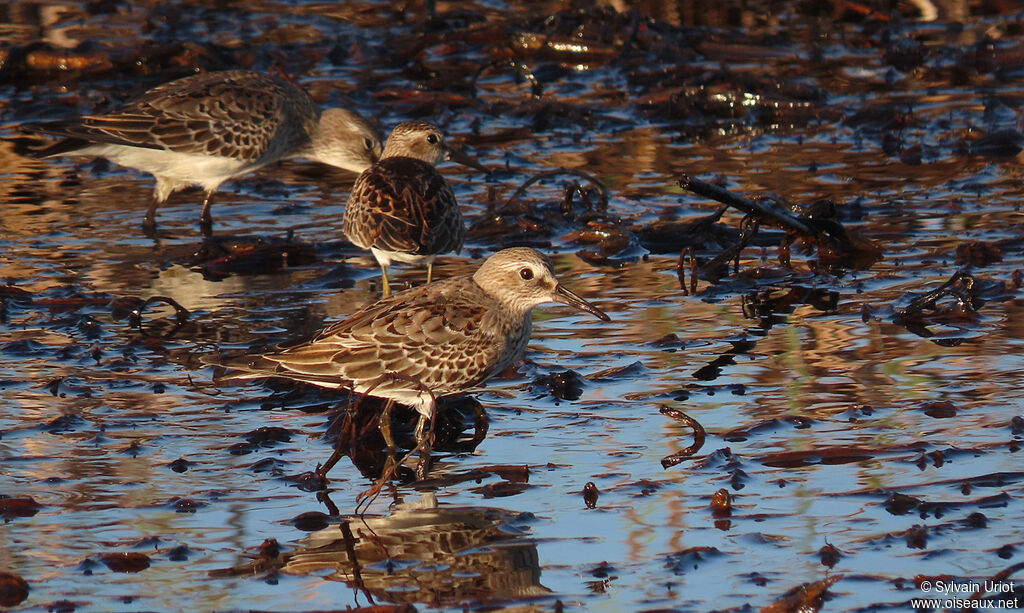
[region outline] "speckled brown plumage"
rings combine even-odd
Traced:
[[[154,174],[157,184],[145,224],[148,230],[155,228],[155,209],[177,189],[196,184],[207,191],[202,216],[203,224],[209,226],[209,196],[225,181],[286,157],[305,157],[359,173],[374,163],[382,150],[377,132],[356,113],[343,109],[320,110],[306,91],[276,76],[247,71],[201,73],[158,86],[109,114],[85,116],[74,120],[26,126],[33,130],[66,137],[38,154],[42,156],[74,156],[105,157],[116,163]]]
[[[221,379],[278,376],[331,388],[346,387],[414,407],[422,417],[418,432],[422,431],[423,421],[433,416],[435,397],[463,392],[478,385],[510,365],[523,354],[531,332],[531,310],[538,305],[550,302],[564,303],[608,321],[606,314],[559,285],[547,258],[531,248],[511,248],[492,255],[475,274],[447,279],[401,292],[385,298],[321,332],[310,341],[275,352],[219,362],[234,371]]]
[[[353,386],[357,392],[377,383],[374,395],[389,397],[415,405],[420,391],[410,387],[410,380],[418,381],[438,396],[459,392],[481,383],[496,369],[503,369],[524,347],[530,331],[528,323],[507,321],[494,298],[480,292],[470,276],[435,282],[429,292],[418,291],[425,286],[394,295],[373,305],[318,334],[312,341],[277,353],[258,356],[244,366],[260,371],[262,376],[277,375],[330,388]],[[402,377],[376,382],[386,372]]]
[[[345,234],[355,245],[371,250],[382,269],[382,281],[385,297],[390,293],[386,270],[392,260],[413,263],[426,263],[430,282],[433,258],[438,254],[461,250],[466,235],[462,214],[453,191],[435,165],[446,158],[449,151],[439,130],[428,122],[414,121],[399,124],[388,138],[381,160],[360,175],[349,196],[343,221]]]
[[[265,157],[279,157],[280,152],[293,150],[305,143],[319,118],[319,109],[306,92],[277,77],[248,71],[228,71],[198,74],[158,86],[109,114],[85,116],[77,120],[47,124],[46,131],[88,143],[105,143],[197,154],[222,156],[254,164]],[[279,130],[284,124],[302,126],[301,130]]]
[[[418,256],[439,254],[462,249],[465,234],[465,225],[452,188],[438,171],[431,165],[418,159],[406,157],[393,157],[383,159],[360,176],[353,188],[344,219],[346,236],[355,244],[366,249],[373,248]]]

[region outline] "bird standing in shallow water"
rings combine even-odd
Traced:
[[[546,303],[563,303],[607,321],[611,320],[605,313],[559,284],[548,258],[531,248],[510,248],[492,254],[474,274],[455,277],[410,289],[382,299],[319,333],[312,340],[279,351],[215,362],[236,372],[218,373],[216,380],[281,377],[331,388],[348,388],[415,408],[420,414],[414,437],[422,444],[427,420],[433,422],[437,397],[465,392],[504,370],[523,355],[532,330],[531,313],[534,307]],[[321,471],[321,478],[334,463],[330,461]]]
[[[67,137],[37,154],[41,156],[104,157],[116,163],[153,174],[157,184],[142,227],[148,236],[156,233],[155,210],[176,190],[197,184],[206,191],[200,223],[205,235],[211,232],[210,198],[223,182],[287,157],[302,157],[359,173],[377,161],[382,149],[378,133],[355,112],[339,108],[320,110],[306,91],[279,77],[243,70],[197,74],[156,87],[135,100],[106,115],[85,116],[79,119],[26,126],[29,130]]]
[[[394,261],[417,264],[425,263],[427,267],[427,283],[431,281],[433,260],[438,254],[461,250],[466,232],[462,214],[451,187],[435,166],[448,158],[488,173],[478,162],[446,146],[443,134],[437,127],[423,121],[411,121],[398,124],[388,138],[379,161],[360,175],[350,193],[343,219],[343,233],[356,245],[372,252],[382,271],[382,293],[385,298],[391,293],[386,268]]]

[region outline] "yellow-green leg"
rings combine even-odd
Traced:
[[[389,452],[392,453],[396,447],[392,437],[390,415],[394,401],[389,399],[386,404],[381,414],[379,421],[379,429]]]
[[[200,223],[201,231],[204,236],[212,236],[212,218],[210,210],[211,206],[212,192],[206,192],[200,218]]]
[[[382,297],[387,297],[391,295],[391,291],[387,275],[387,269],[385,265],[381,265],[382,277]]]

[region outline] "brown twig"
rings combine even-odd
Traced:
[[[970,274],[961,270],[955,273],[939,287],[916,298],[904,308],[897,311],[893,316],[893,321],[898,324],[910,321],[918,321],[923,317],[924,310],[935,310],[937,301],[946,296],[952,296],[962,308],[968,311],[976,310],[970,292],[974,286],[975,280]],[[964,290],[954,287],[958,283],[962,283]]]
[[[536,77],[526,65],[511,58],[498,58],[487,63],[480,67],[473,76],[470,82],[471,91],[474,98],[478,97],[477,90],[477,83],[480,76],[490,68],[498,68],[511,67],[515,72],[517,76],[526,79],[531,85],[531,94],[536,98],[541,98],[543,93],[542,86]]]
[[[666,457],[661,460],[662,466],[667,469],[678,464],[687,458],[692,456],[704,445],[706,438],[706,430],[694,419],[681,411],[666,406],[662,406],[660,412],[682,422],[693,430],[694,440],[693,444],[682,450]]]
[[[594,176],[581,170],[562,167],[538,173],[532,176],[521,185],[506,201],[499,210],[503,210],[518,198],[523,195],[529,186],[543,179],[562,174],[571,174],[585,179],[593,184],[598,188],[601,198],[601,204],[602,208],[606,208],[608,203],[607,191],[603,184]]]
[[[982,584],[983,587],[974,592],[967,601],[975,601],[980,600],[983,595],[987,593],[983,586],[990,586],[1002,582],[1019,570],[1024,569],[1024,562],[1019,562],[1014,564],[993,576]],[[960,609],[962,611],[975,610],[966,606]]]
[[[132,311],[129,317],[129,325],[136,328],[145,336],[151,338],[169,338],[186,324],[191,313],[172,298],[164,296],[152,296],[144,302],[142,306]],[[167,333],[160,335],[154,334],[148,331],[143,325],[142,314],[148,306],[155,303],[164,303],[175,309],[175,324]]]

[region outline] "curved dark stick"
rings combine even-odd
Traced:
[[[542,87],[536,77],[525,64],[520,63],[511,58],[500,58],[491,61],[479,68],[473,76],[470,82],[471,91],[474,98],[478,97],[477,94],[477,82],[480,76],[490,68],[510,67],[514,69],[517,75],[529,81],[531,85],[531,94],[536,98],[540,98],[543,92]]]
[[[669,468],[676,465],[697,452],[704,445],[706,438],[706,430],[694,419],[681,411],[666,406],[662,406],[660,412],[682,422],[693,429],[694,443],[688,447],[661,460],[663,468]]]
[[[469,444],[475,449],[486,437],[489,428],[489,424],[486,412],[483,407],[478,404],[474,406],[474,435]]]
[[[142,306],[132,312],[130,316],[130,320],[133,327],[137,327],[143,335],[152,338],[169,338],[186,324],[191,313],[172,298],[164,296],[152,296],[144,302]],[[142,321],[142,313],[149,306],[155,303],[163,303],[168,305],[175,309],[175,325],[166,334],[160,335],[155,335],[146,330]]]
[[[1024,562],[1019,562],[1014,564],[993,576],[982,584],[990,586],[1005,581],[1006,578],[1011,576],[1017,571],[1024,568]],[[971,601],[979,600],[983,595],[987,593],[983,587],[973,593],[968,599]],[[965,607],[960,609],[961,611],[972,610]]]
[[[568,174],[580,177],[585,179],[597,187],[600,193],[602,206],[606,207],[608,203],[607,191],[605,187],[597,178],[590,174],[580,170],[563,167],[558,168],[538,173],[532,176],[521,185],[506,201],[501,208],[507,207],[524,193],[529,186],[543,179],[562,174]]]
[[[681,289],[684,295],[696,295],[698,280],[698,263],[695,249],[691,246],[687,246],[682,249],[677,263],[676,270]],[[685,264],[687,256],[689,257],[691,279],[688,287],[686,283],[686,269]]]
[[[957,300],[960,306],[966,310],[976,311],[969,292],[973,288],[975,281],[974,277],[964,270],[958,270],[945,282],[939,287],[915,298],[904,308],[898,310],[894,313],[893,320],[898,324],[905,321],[911,321],[922,317],[923,311],[935,309],[937,301],[946,296],[952,296]],[[962,283],[968,292],[961,291],[953,287],[958,283]]]

